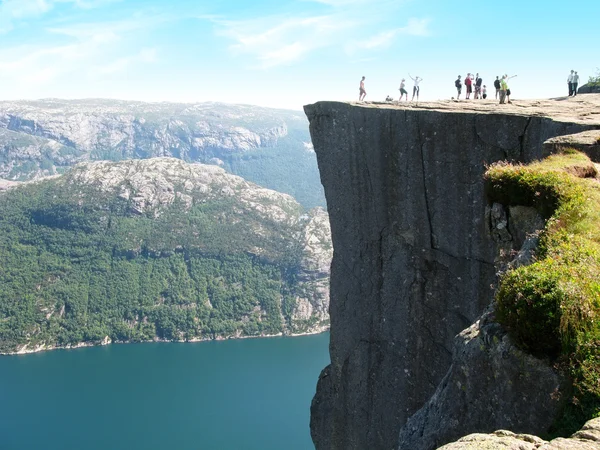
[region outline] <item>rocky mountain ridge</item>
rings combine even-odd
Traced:
[[[306,127],[306,118],[299,112],[264,108],[246,105],[231,105],[216,103],[187,104],[167,103],[149,103],[99,99],[71,100],[48,99],[36,101],[0,102],[0,178],[23,181],[64,172],[70,166],[87,160],[105,160],[142,159],[154,157],[175,157],[188,162],[198,162],[225,167],[229,171],[270,188],[290,193],[308,206],[324,205],[315,161]],[[271,165],[270,172],[265,174],[265,165]],[[277,170],[284,175],[276,175]]]

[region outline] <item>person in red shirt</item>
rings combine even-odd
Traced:
[[[466,99],[470,99],[470,95],[472,92],[472,85],[474,77],[473,76],[471,73],[467,73],[467,75],[464,82],[466,87]]]

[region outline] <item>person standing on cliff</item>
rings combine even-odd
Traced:
[[[481,93],[482,79],[477,72],[475,80],[475,93],[474,98],[476,99],[480,99],[481,97]]]
[[[365,88],[364,79],[365,81],[365,76],[362,76],[359,87],[359,101],[363,101],[367,94]]]
[[[505,74],[506,84],[506,95],[507,103],[512,104],[511,100],[510,99],[511,91],[509,87],[508,86],[507,81],[512,78],[516,77],[518,75],[508,76],[508,74]]]
[[[457,101],[458,99],[459,101],[462,90],[462,84],[461,77],[459,74],[458,77],[456,81],[455,82],[455,86],[457,90]]]
[[[495,98],[498,99],[500,92],[500,88],[501,88],[499,76],[497,76],[495,81],[494,82],[494,86],[496,90],[496,93]]]
[[[470,94],[472,93],[472,89],[473,75],[472,77],[471,73],[467,73],[467,75],[465,79],[466,93],[466,99],[470,99]]]
[[[574,76],[574,72],[572,69],[567,80],[568,86],[569,96],[572,96],[573,94],[573,89],[572,84]]]
[[[501,80],[500,81],[500,88],[499,95],[500,99],[499,103],[503,104],[505,103],[506,95],[508,88],[508,86],[506,80],[506,75],[503,75]]]
[[[406,96],[406,101],[408,101],[408,94],[405,88],[406,83],[404,77],[401,81],[399,89],[400,93],[399,103],[401,101],[403,96]]]
[[[577,95],[577,90],[579,82],[579,76],[577,73],[577,71],[575,71],[573,76],[572,85],[572,95],[575,96]]]
[[[419,90],[420,92],[419,84],[423,79],[418,76],[417,76],[413,78],[409,72],[409,77],[413,80],[414,84],[413,89],[413,95],[411,101],[413,101],[416,95],[418,102],[419,96]]]

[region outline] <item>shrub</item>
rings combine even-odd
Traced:
[[[587,83],[593,86],[600,86],[600,69],[597,68],[596,70],[596,74],[592,76],[590,76]]]
[[[537,262],[509,271],[502,276],[496,298],[497,320],[505,326],[517,346],[539,357],[550,358],[572,381],[567,393],[572,400],[568,402],[553,431],[556,435],[567,435],[577,430],[585,421],[600,414],[600,185],[596,179],[574,176],[592,176],[596,173],[588,157],[578,152],[570,150],[527,166],[502,163],[491,166],[486,173],[486,192],[489,200],[507,205],[524,205],[534,207],[547,221],[540,238]]]

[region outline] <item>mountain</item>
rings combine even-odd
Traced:
[[[65,174],[27,183],[6,183],[0,197],[0,352],[23,352],[112,341],[191,340],[312,332],[328,326],[329,274],[332,247],[327,213],[319,207],[307,211],[289,195],[263,188],[214,165],[190,164],[176,158],[154,158],[141,160],[86,162],[79,164]],[[27,138],[37,145],[43,138]]]
[[[64,100],[49,99],[36,101],[0,101],[0,178],[16,181],[24,181],[61,173],[78,162],[93,160],[105,160],[144,159],[154,157],[175,157],[185,161],[218,165],[233,173],[266,187],[290,194],[306,207],[325,206],[324,196],[310,139],[307,120],[302,112],[264,108],[254,106],[213,103],[189,104],[165,103],[150,103],[95,99],[79,100]]]

